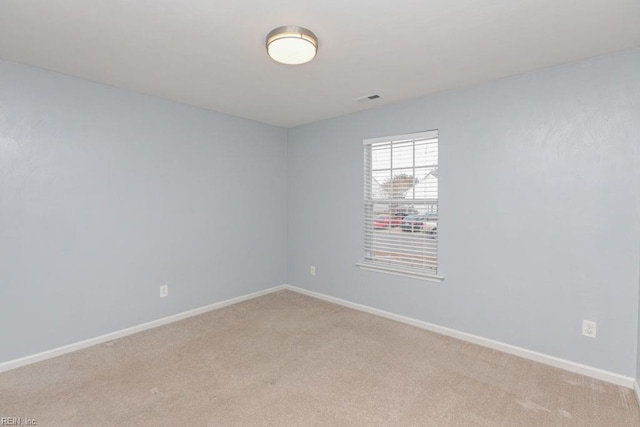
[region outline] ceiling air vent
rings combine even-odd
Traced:
[[[364,97],[355,98],[354,101],[359,102],[366,102],[380,98],[380,95],[374,94],[370,94],[372,95],[362,96]]]

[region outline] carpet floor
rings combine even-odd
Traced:
[[[108,426],[112,425],[159,426],[307,426],[640,426],[640,411],[632,390],[572,373],[288,291],[281,291],[154,329],[0,374],[0,417],[34,418],[39,426]]]

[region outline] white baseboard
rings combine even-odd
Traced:
[[[83,349],[110,341],[150,329],[161,326],[228,306],[265,295],[274,292],[287,289],[286,285],[281,285],[275,287],[230,299],[187,311],[135,326],[100,336],[57,348],[32,355],[0,363],[0,373],[38,362]]]
[[[290,285],[284,285],[286,289],[360,311],[379,316],[403,323],[443,335],[448,336],[490,348],[527,359],[572,372],[632,389],[636,388],[636,393],[640,396],[635,378],[625,376],[541,353],[533,351],[452,329],[370,307]]]
[[[382,317],[486,347],[576,373],[632,389],[634,389],[640,405],[640,387],[636,379],[574,362],[503,343],[478,336],[392,313],[290,285],[281,285],[275,287],[230,299],[163,318],[86,340],[36,354],[0,363],[0,373],[69,353],[174,322],[201,314],[282,290],[288,290]]]

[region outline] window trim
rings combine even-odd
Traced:
[[[437,282],[441,282],[444,280],[444,276],[434,274],[430,274],[417,271],[412,271],[400,268],[399,267],[385,266],[380,265],[363,261],[356,263],[357,267],[363,270],[381,272],[394,275],[418,279],[428,281]]]
[[[365,258],[361,261],[356,263],[357,267],[363,270],[380,272],[405,277],[434,282],[442,282],[445,278],[440,274],[439,261],[438,255],[436,272],[430,272],[425,270],[406,268],[399,266],[377,263],[370,261]],[[381,143],[390,142],[395,140],[418,139],[427,139],[438,138],[438,146],[439,144],[439,129],[415,132],[397,135],[364,139],[363,146],[370,146],[377,143]],[[366,175],[367,169],[365,164],[365,180],[368,179]],[[365,206],[367,202],[367,197],[365,194],[364,202]],[[363,243],[367,238],[366,233],[363,237]],[[363,212],[367,207],[363,206]],[[438,165],[441,163],[438,158]],[[366,250],[366,245],[362,248]],[[439,203],[439,195],[438,197],[438,205]]]
[[[439,137],[439,130],[433,129],[434,130],[421,131],[389,136],[364,139],[362,146],[371,145],[377,143],[389,142],[395,140],[418,139],[431,139],[435,137]]]

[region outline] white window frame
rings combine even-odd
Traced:
[[[438,229],[435,237],[426,234],[419,236],[403,236],[402,233],[397,234],[399,249],[396,249],[400,256],[397,260],[387,258],[383,261],[376,258],[375,252],[376,248],[385,249],[384,244],[376,244],[374,237],[374,205],[378,199],[374,198],[373,190],[374,172],[372,164],[372,147],[389,145],[391,159],[394,145],[413,140],[413,158],[412,162],[414,173],[416,168],[416,141],[431,140],[436,139],[435,144],[439,144],[439,130],[431,130],[407,134],[367,139],[363,140],[364,152],[364,237],[363,244],[364,254],[363,261],[356,264],[360,268],[366,270],[377,271],[424,280],[440,282],[445,278],[439,273],[438,244]],[[409,249],[404,249],[402,241],[409,237],[413,238],[412,246],[416,240],[424,252],[429,246],[429,262],[425,253],[422,266],[407,265],[403,259],[403,254],[407,257],[414,256],[412,251],[409,256]],[[437,191],[435,198],[428,198],[417,199],[414,192],[413,199],[408,199],[415,205],[434,207],[437,211],[438,200]],[[390,159],[389,173],[391,177],[395,176],[393,163]],[[439,159],[435,165],[428,165],[438,167]],[[397,169],[407,169],[404,166]],[[435,257],[433,250],[435,245]]]

